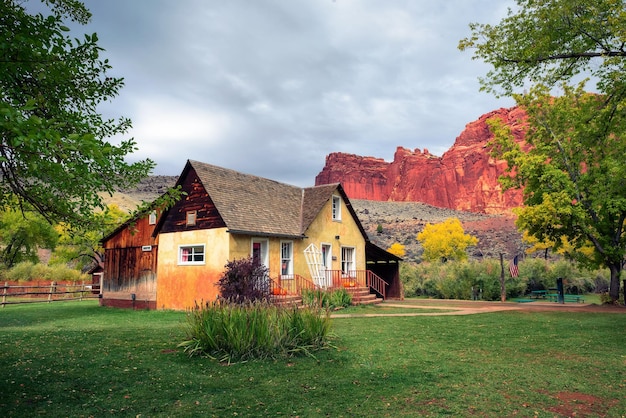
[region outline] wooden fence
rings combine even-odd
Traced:
[[[5,305],[27,303],[39,303],[46,302],[78,300],[98,298],[100,291],[100,285],[91,283],[79,282],[62,282],[48,281],[26,282],[6,282],[0,287],[1,307],[5,307]]]

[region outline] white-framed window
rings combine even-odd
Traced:
[[[332,268],[332,248],[331,244],[322,243],[321,246],[322,266],[327,270],[331,270]]]
[[[179,254],[178,265],[200,265],[205,264],[205,244],[197,244],[193,245],[179,245]]]
[[[186,214],[186,225],[188,226],[192,226],[196,225],[197,213],[198,212],[194,210],[192,211],[187,211]]]
[[[156,211],[151,211],[153,212],[150,212],[148,220],[149,221],[149,225],[153,225],[156,224],[157,219],[157,215]]]
[[[293,241],[281,241],[281,275],[293,275]]]
[[[341,247],[341,266],[342,274],[347,275],[351,272],[355,271],[355,247]]]
[[[267,239],[252,238],[251,247],[251,255],[253,262],[257,265],[261,264],[269,269],[269,253],[268,249],[269,247],[269,243]]]
[[[332,198],[332,219],[336,221],[340,221],[341,219],[341,197],[339,196],[333,195]]]

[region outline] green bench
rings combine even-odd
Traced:
[[[569,302],[584,303],[584,297],[580,295],[571,295],[565,294],[564,297],[564,302]]]
[[[564,296],[564,302],[569,302],[584,303],[584,296],[580,295],[566,294]],[[549,301],[558,302],[558,294],[546,294],[546,296]]]

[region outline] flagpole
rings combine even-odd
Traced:
[[[505,302],[506,300],[506,292],[505,279],[504,258],[504,254],[501,252],[499,253],[500,257],[501,272],[500,276],[501,298],[501,302]]]

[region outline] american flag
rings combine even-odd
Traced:
[[[518,256],[515,256],[513,260],[511,261],[509,265],[509,269],[511,277],[517,277],[519,276],[518,261]]]

